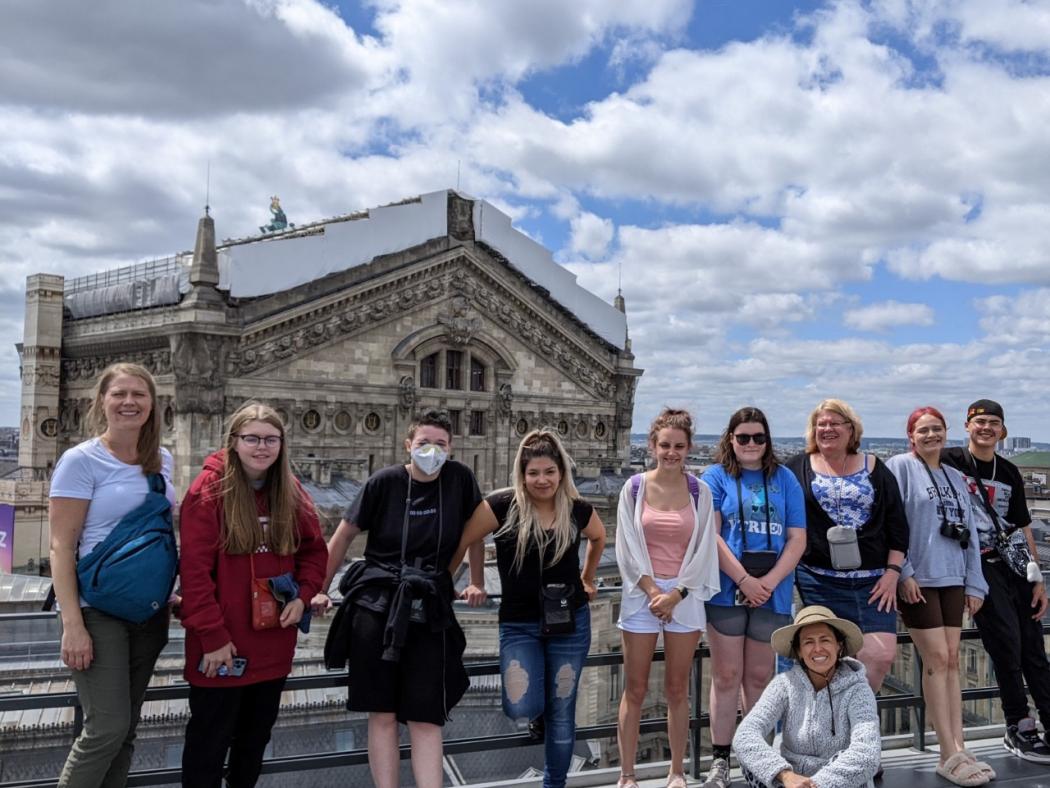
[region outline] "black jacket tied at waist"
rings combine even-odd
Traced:
[[[333,620],[325,645],[325,663],[329,669],[339,669],[346,665],[351,637],[352,609],[362,592],[368,589],[381,589],[390,601],[384,606],[387,617],[384,633],[382,660],[397,662],[408,631],[413,601],[420,600],[425,614],[426,624],[434,633],[450,628],[458,630],[456,640],[462,640],[462,634],[451,604],[454,594],[452,579],[448,571],[437,572],[405,565],[398,566],[364,560],[353,563],[346,572],[339,585],[343,601]]]

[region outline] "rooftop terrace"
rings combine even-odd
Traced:
[[[22,735],[49,709],[55,729],[66,729],[66,742],[80,726],[80,713],[66,671],[38,647],[39,658],[30,663],[0,665],[0,675],[31,672],[20,691],[13,691],[8,680],[6,693],[0,695],[0,788],[40,788],[55,785],[54,778],[17,778],[20,763],[31,755],[31,737]],[[910,734],[883,738],[885,776],[881,784],[884,788],[942,786],[947,784],[933,772],[938,760],[931,736],[925,733],[925,707],[922,695],[905,692],[879,697],[880,711],[905,708],[913,721]],[[466,779],[468,760],[497,758],[542,767],[542,752],[523,733],[512,726],[502,731],[467,737],[450,736],[445,745],[447,784],[484,786],[539,785],[539,774],[526,768],[499,782]],[[365,780],[367,757],[363,738],[340,749],[294,754],[271,753],[264,763],[262,786],[353,784],[352,774]],[[346,717],[341,701],[348,677],[344,670],[303,676],[298,668],[288,682],[281,715],[298,714],[313,728]],[[1001,746],[1002,726],[982,725],[966,727],[971,749],[994,766],[999,775],[996,784],[1050,788],[1050,767],[1023,762],[1005,751]],[[709,723],[706,694],[699,691],[710,662],[706,646],[697,650],[694,668],[690,771],[694,781],[706,770],[709,753],[704,751],[703,734]],[[469,664],[473,692],[460,704],[487,703],[480,697],[498,689],[498,661],[488,660]],[[165,766],[135,764],[128,786],[169,785],[179,781],[178,759],[170,758]],[[170,670],[148,692],[147,703],[178,708],[187,696],[187,685]],[[590,763],[580,756],[570,786],[614,785],[618,769]],[[579,752],[586,753],[590,742],[615,737],[615,723],[578,728]],[[637,771],[645,786],[662,786],[666,780],[667,762],[653,760],[639,764]],[[0,632],[29,623],[54,619],[49,613],[0,614]],[[590,655],[587,670],[607,670],[622,663],[620,652]],[[997,697],[996,686],[963,689],[964,702]],[[651,716],[642,721],[642,733],[663,730],[665,719]],[[979,642],[976,630],[963,630],[963,640]],[[909,636],[899,635],[900,649],[911,649]],[[173,713],[172,727],[179,728],[184,721]],[[922,669],[917,659],[911,665],[916,677]],[[408,751],[404,745],[401,756],[407,759]],[[500,717],[496,708],[485,711]]]

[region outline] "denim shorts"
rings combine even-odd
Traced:
[[[853,622],[865,633],[887,632],[896,634],[897,630],[897,614],[895,610],[880,612],[876,605],[867,602],[879,577],[843,578],[821,575],[812,572],[800,563],[796,568],[795,575],[797,587],[804,605],[822,605],[832,610],[837,617]]]

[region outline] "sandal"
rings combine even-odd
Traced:
[[[617,788],[639,788],[639,787],[634,774],[621,774],[617,782]]]
[[[666,784],[666,788],[688,788],[686,779],[683,774],[672,773],[668,775],[668,779]]]
[[[990,780],[975,763],[969,761],[964,753],[957,752],[936,768],[936,773],[956,785],[972,788],[986,784]]]
[[[968,761],[976,765],[989,780],[995,780],[997,775],[992,766],[985,762],[980,760],[971,752],[969,750],[963,749],[961,752],[967,757]]]

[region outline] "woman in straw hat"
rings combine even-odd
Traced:
[[[797,661],[790,670],[775,677],[738,728],[732,744],[750,786],[783,786],[787,788],[853,788],[868,785],[878,769],[880,757],[880,736],[875,697],[866,679],[864,665],[854,658],[865,641],[860,629],[850,621],[838,618],[824,606],[808,606],[798,612],[793,624],[774,631],[771,641],[774,652]],[[778,722],[782,723],[783,737],[779,752],[766,742],[766,736],[773,732]]]

